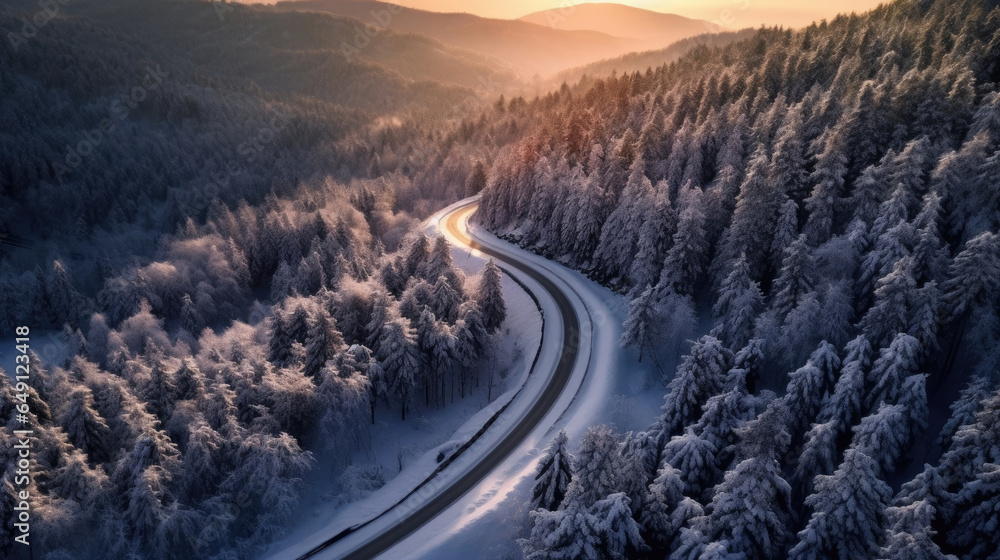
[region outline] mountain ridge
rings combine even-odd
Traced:
[[[715,33],[726,29],[722,26],[703,20],[689,18],[675,14],[658,12],[615,3],[580,3],[572,6],[539,11],[523,16],[519,20],[549,27],[560,30],[573,31],[589,30],[636,41],[642,46],[641,50],[652,50],[664,48],[682,39],[708,33]]]
[[[561,71],[637,51],[663,47],[679,39],[695,35],[697,26],[705,27],[702,23],[686,24],[689,31],[662,39],[663,44],[650,40],[618,36],[597,30],[585,29],[560,29],[530,21],[492,19],[465,13],[440,13],[404,7],[389,3],[366,0],[302,0],[277,2],[272,8],[281,11],[308,11],[332,13],[359,19],[367,24],[366,29],[386,29],[399,32],[419,33],[456,47],[472,50],[504,61],[519,69],[523,77],[539,76],[546,77]]]

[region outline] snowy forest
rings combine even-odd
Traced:
[[[452,264],[449,245],[415,232],[399,253],[381,255],[361,213],[342,198],[342,188],[312,189],[289,201],[273,199],[255,210],[244,204],[235,213],[220,205],[203,226],[189,225],[166,242],[160,259],[109,279],[96,298],[100,311],[81,319],[85,299],[74,290],[58,260],[44,292],[48,305],[65,304],[71,318],[62,333],[68,349],[63,365],[46,370],[34,355],[28,403],[37,416],[33,460],[36,530],[46,536],[33,547],[51,558],[97,557],[99,553],[130,558],[248,557],[277,534],[299,497],[299,480],[315,465],[312,450],[348,451],[356,446],[364,426],[379,414],[401,414],[404,419],[411,400],[439,408],[466,396],[477,360],[487,351],[506,313],[498,268],[489,262],[479,278],[468,278]],[[5,491],[0,495],[3,519],[13,519],[14,434],[4,431]],[[0,414],[13,424],[15,397],[11,380],[5,374],[0,380],[4,397]],[[268,306],[250,298],[262,278],[270,278]],[[7,524],[0,545],[11,551],[12,527]]]
[[[302,484],[321,456],[349,456],[379,418],[412,421],[414,408],[445,409],[468,396],[494,353],[507,312],[499,267],[490,260],[475,276],[459,269],[444,238],[426,235],[421,221],[454,201],[482,193],[476,222],[504,239],[573,268],[628,299],[621,345],[660,374],[663,410],[642,433],[594,425],[579,442],[561,432],[540,455],[518,544],[525,560],[588,559],[759,560],[767,559],[1000,560],[1000,14],[995,0],[903,0],[795,30],[765,27],[688,41],[646,71],[610,72],[614,60],[567,72],[572,82],[532,95],[497,61],[410,34],[384,31],[354,57],[339,47],[356,29],[348,18],[201,0],[75,0],[34,35],[0,50],[0,339],[25,322],[58,342],[59,351],[33,356],[28,402],[34,414],[32,510],[33,558],[232,559],[258,557],[308,490]],[[16,393],[11,371],[0,378],[0,558],[15,552]],[[0,7],[0,28],[20,30],[38,3],[12,0]],[[385,483],[381,473],[352,470],[352,484],[372,490]]]
[[[616,435],[606,427],[593,427],[570,457],[565,436],[556,439],[540,464],[533,493],[530,534],[520,541],[525,558],[818,559],[999,558],[1000,393],[997,389],[1000,327],[1000,91],[1000,9],[986,1],[896,2],[864,15],[845,16],[797,31],[764,28],[749,40],[718,48],[696,50],[676,63],[598,81],[584,91],[567,90],[537,117],[539,125],[497,156],[478,216],[487,227],[534,251],[568,264],[630,297],[622,344],[653,360],[676,339],[693,340],[676,368],[663,370],[666,392],[661,415],[644,432]]]
[[[223,20],[209,2],[76,2],[31,39],[0,50],[0,335],[13,346],[14,327],[28,324],[38,334],[26,399],[35,419],[31,461],[33,558],[253,558],[280,533],[302,494],[302,478],[317,466],[316,455],[345,457],[360,446],[367,426],[389,415],[406,419],[411,402],[430,409],[447,407],[479,385],[480,360],[489,355],[506,312],[498,268],[490,263],[475,277],[455,267],[445,239],[424,236],[419,225],[429,212],[465,195],[476,159],[437,141],[397,158],[390,136],[426,138],[428,123],[435,122],[475,93],[463,84],[413,81],[372,63],[335,56],[323,73],[310,68],[312,60],[347,32],[342,18],[322,17],[315,34],[289,46],[282,39],[312,15],[273,16],[263,9],[227,5]],[[12,371],[0,375],[0,453],[0,558],[20,552],[14,542],[17,396]],[[34,2],[4,2],[0,15],[3,29],[19,29],[38,8]],[[459,59],[451,79],[474,82],[479,62]],[[367,126],[392,113],[407,117],[398,127]],[[369,77],[342,87],[328,87],[351,72]],[[384,483],[381,472],[370,472],[369,491]],[[434,48],[400,41],[393,49]],[[344,473],[348,462],[338,461],[331,476]]]

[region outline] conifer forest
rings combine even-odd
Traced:
[[[0,558],[59,560],[402,558],[565,560],[1000,560],[1000,4],[995,0],[896,0],[802,25],[728,25],[681,17],[683,1],[650,11],[620,4],[528,1],[546,14],[509,20],[417,8],[445,3],[320,0],[256,3],[215,0],[5,0],[0,7],[0,459]]]

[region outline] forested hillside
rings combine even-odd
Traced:
[[[520,141],[502,151],[491,170],[478,215],[483,224],[529,248],[578,268],[631,298],[622,344],[655,359],[670,340],[697,337],[676,370],[662,372],[668,384],[662,415],[643,433],[618,436],[599,426],[586,435],[574,461],[558,440],[540,468],[530,536],[521,542],[526,558],[895,558],[994,558],[999,544],[995,524],[1000,437],[998,379],[1000,311],[1000,11],[995,2],[898,1],[863,15],[844,16],[797,31],[764,28],[747,41],[696,50],[672,64],[559,92]],[[699,325],[702,310],[713,318]]]
[[[0,53],[0,123],[0,232],[12,233],[32,244],[47,240],[59,241],[64,259],[72,252],[118,265],[125,254],[154,250],[156,234],[172,231],[187,217],[201,219],[213,197],[232,206],[242,199],[256,205],[270,192],[288,196],[301,180],[327,174],[343,182],[403,168],[411,174],[422,163],[420,155],[402,154],[374,164],[379,134],[426,136],[426,130],[414,131],[429,114],[446,115],[473,97],[483,75],[498,86],[511,78],[482,57],[412,35],[380,34],[358,56],[340,50],[361,22],[335,16],[297,13],[278,14],[236,4],[220,6],[191,0],[72,2],[27,39],[21,18],[38,10],[34,2],[5,3],[0,9],[0,26],[12,31]],[[13,252],[10,256],[32,266],[30,255]],[[402,210],[412,209],[417,200],[401,199]]]
[[[491,264],[471,278],[453,265],[447,243],[418,234],[419,219],[476,186],[476,148],[439,141],[457,118],[478,105],[483,72],[501,83],[510,77],[484,58],[419,36],[382,33],[362,54],[341,52],[340,45],[361,23],[328,15],[277,13],[264,8],[186,0],[72,2],[34,29],[23,28],[39,9],[37,3],[17,1],[0,6],[0,27],[9,31],[0,55],[0,337],[13,346],[14,327],[29,326],[33,351],[27,388],[0,369],[0,524],[0,558],[28,552],[13,541],[18,491],[30,492],[33,558],[252,558],[282,530],[319,455],[338,458],[321,466],[332,480],[342,476],[368,425],[391,415],[405,418],[412,407],[437,410],[469,395],[506,315],[498,268]],[[17,481],[17,404],[31,411],[30,488]],[[384,482],[382,470],[352,467],[368,486],[350,486],[351,496],[361,497]]]
[[[356,18],[369,25],[369,30],[377,28],[419,34],[436,39],[444,43],[491,56],[518,70],[523,78],[544,77],[566,68],[639,49],[641,43],[634,39],[588,30],[571,30],[521,21],[486,18],[467,13],[441,13],[404,7],[396,4],[370,0],[292,0],[276,2],[274,9],[332,13]],[[689,35],[676,34],[678,39]]]
[[[593,3],[588,2],[568,5],[532,13],[518,19],[522,21],[563,30],[586,30],[597,31],[616,37],[632,38],[638,43],[633,51],[647,51],[665,48],[683,39],[723,31],[725,27],[705,20],[693,19],[670,13],[665,13],[617,3]]]
[[[665,48],[626,54],[618,57],[610,58],[560,72],[550,81],[556,84],[569,83],[576,84],[576,88],[592,86],[592,80],[625,73],[643,72],[648,69],[671,63],[700,46],[717,47],[752,37],[757,32],[751,28],[738,31],[732,31],[704,34],[678,41]]]
[[[32,516],[36,558],[252,558],[279,532],[319,454],[338,457],[330,476],[341,476],[366,424],[462,399],[499,335],[506,312],[495,264],[468,278],[454,265],[445,241],[416,233],[419,219],[463,196],[483,193],[478,217],[486,227],[627,295],[631,305],[621,342],[660,370],[667,388],[661,415],[643,433],[618,434],[598,425],[575,448],[560,435],[540,462],[522,548],[526,559],[996,558],[1000,424],[1000,85],[1000,9],[994,0],[905,0],[796,31],[774,29],[695,40],[669,51],[608,62],[535,99],[499,95],[515,74],[494,59],[389,27],[356,42],[364,21],[331,15],[197,0],[73,0],[31,29],[38,2],[11,0],[0,6],[0,99],[0,337],[25,324],[59,342],[45,360],[33,356],[30,387],[20,390],[1,373],[0,557],[12,552],[18,393],[33,411]],[[354,467],[346,483],[355,497],[379,487],[383,473]],[[609,76],[610,68],[676,58],[667,65]]]
[[[498,269],[489,263],[479,279],[469,279],[453,265],[445,240],[413,235],[399,254],[382,256],[368,224],[391,218],[382,201],[363,189],[351,195],[342,184],[301,188],[292,201],[271,198],[260,207],[212,205],[205,226],[188,225],[182,232],[164,239],[160,259],[109,280],[100,294],[98,314],[70,317],[63,334],[67,357],[55,368],[33,355],[27,401],[34,416],[31,464],[32,526],[38,536],[31,549],[50,558],[249,558],[278,534],[298,500],[300,479],[315,466],[314,452],[347,454],[356,446],[365,426],[388,409],[404,418],[411,401],[438,408],[465,396],[479,369],[472,367],[490,346],[505,315]],[[13,552],[15,442],[9,429],[0,435],[5,473],[0,500],[0,551]],[[73,306],[80,298],[58,263],[48,291],[51,305]],[[9,376],[0,374],[0,417],[14,427],[15,388]],[[252,281],[270,277],[270,306],[253,300]],[[348,465],[335,462],[332,477]]]

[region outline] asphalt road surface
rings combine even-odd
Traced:
[[[559,361],[549,383],[538,397],[526,416],[522,418],[506,437],[466,474],[386,531],[372,538],[360,547],[344,556],[344,560],[371,559],[396,544],[450,506],[480,482],[521,444],[551,410],[568,384],[575,363],[580,349],[580,321],[566,294],[550,280],[545,273],[534,268],[528,263],[515,260],[469,238],[459,227],[461,220],[470,215],[479,207],[474,203],[458,208],[446,217],[446,229],[466,246],[489,256],[537,282],[555,301],[564,325],[563,344]],[[322,552],[350,533],[343,533],[332,538],[300,557],[300,560],[310,558]]]

